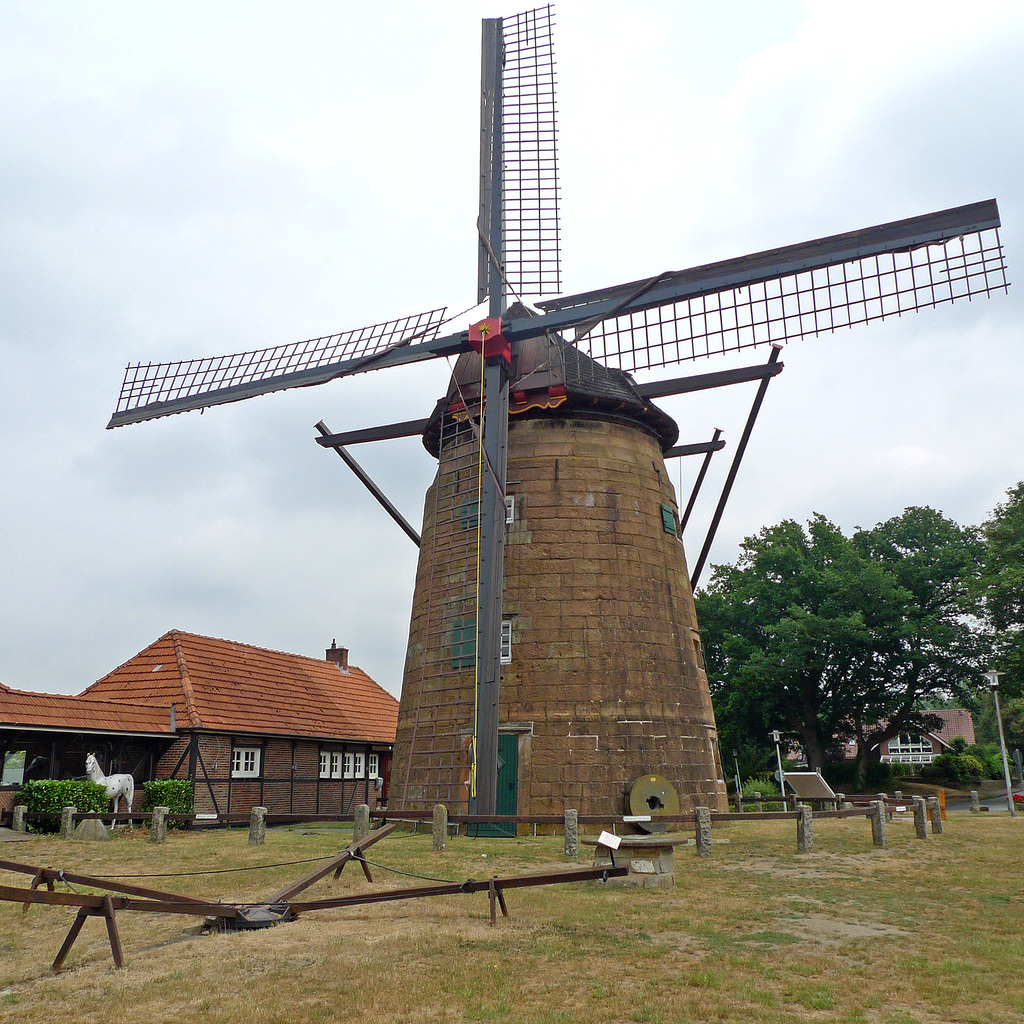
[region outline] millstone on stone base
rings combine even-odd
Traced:
[[[631,887],[654,888],[668,888],[674,886],[674,845],[686,844],[687,836],[664,833],[654,835],[620,836],[620,847],[614,853],[614,863],[620,866],[625,865],[629,868],[627,876],[608,880],[607,884],[617,884]],[[612,866],[612,850],[600,844],[596,838],[585,837],[581,840],[584,845],[595,846],[594,866]]]

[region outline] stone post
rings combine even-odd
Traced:
[[[903,801],[902,791],[898,790],[894,790],[894,795],[895,801],[899,803]]]
[[[838,811],[845,809],[845,794],[840,792],[836,792],[835,797],[834,809]]]
[[[447,847],[448,827],[448,813],[445,805],[438,803],[433,806],[432,831],[432,847],[435,852],[445,851]]]
[[[926,812],[926,806],[924,798],[916,795],[913,799],[913,806],[915,830],[916,838],[926,840],[928,839]]]
[[[169,807],[165,806],[157,806],[152,809],[150,828],[150,841],[154,843],[161,843],[165,841],[167,828],[166,821],[166,816],[169,812]]]
[[[979,794],[977,790],[970,790],[970,810],[972,813],[976,813],[980,812]]]
[[[742,791],[737,791],[736,796],[736,813],[740,814],[744,813],[743,799],[743,795]]]
[[[267,808],[262,806],[254,806],[251,810],[248,841],[249,845],[260,845],[264,842],[266,833],[266,820]]]
[[[13,811],[12,830],[20,832],[26,832],[27,828],[25,816],[27,812],[27,805],[19,804],[14,807]]]
[[[695,812],[696,818],[696,843],[698,856],[706,858],[711,856],[711,813],[708,807],[697,807]]]
[[[801,802],[798,806],[797,829],[797,853],[813,853],[813,814],[811,806]]]
[[[927,799],[927,806],[933,834],[942,834],[943,830],[943,824],[940,803],[938,796],[932,796]]]
[[[762,813],[763,809],[762,798],[762,794],[758,790],[753,793],[755,806],[757,813]]]
[[[886,847],[886,813],[884,801],[873,801],[871,805],[872,810],[871,813],[873,845],[882,848]]]
[[[61,839],[69,839],[73,838],[74,824],[73,816],[77,813],[77,807],[73,806],[67,806],[62,809],[59,837]]]
[[[357,842],[367,837],[370,831],[369,824],[369,805],[364,803],[356,806],[354,810],[353,835],[353,843]]]
[[[574,809],[566,809],[564,813],[564,854],[567,861],[578,861],[579,857],[578,822],[578,811]]]

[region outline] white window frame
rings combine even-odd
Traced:
[[[342,777],[343,758],[341,752],[331,752],[330,757],[331,766],[330,777],[336,779]]]
[[[321,750],[319,754],[319,777],[322,779],[330,777],[330,757],[329,752]]]
[[[512,494],[506,494],[505,499],[505,507],[506,513],[505,520],[506,524],[510,524],[514,522],[516,518],[516,497]]]
[[[358,751],[353,753],[353,777],[360,779],[365,778],[365,752]]]
[[[504,619],[501,623],[500,652],[500,664],[510,664],[512,660],[512,619]]]
[[[260,747],[240,746],[232,747],[231,778],[256,778],[260,777],[262,751]]]
[[[344,767],[343,774],[343,778],[348,779],[354,778],[354,764],[353,753],[347,750],[343,755],[343,761]]]
[[[380,765],[379,754],[370,752],[367,756],[367,774],[372,779],[380,777]]]

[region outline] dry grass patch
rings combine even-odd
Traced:
[[[952,819],[945,834],[923,843],[899,823],[890,830],[890,849],[872,850],[867,821],[816,821],[816,853],[797,856],[792,823],[741,823],[721,829],[712,860],[699,860],[691,847],[677,850],[676,888],[652,893],[583,883],[509,892],[510,918],[490,928],[486,895],[442,897],[306,914],[294,923],[258,932],[198,936],[193,919],[122,912],[118,917],[128,968],[114,971],[102,922],[88,921],[60,976],[47,969],[74,916],[68,908],[0,906],[0,1013],[25,1024],[62,1021],[103,1022],[128,1014],[152,1021],[322,1021],[679,1022],[692,1021],[1001,1022],[1024,1017],[1024,985],[1018,970],[1024,951],[1020,922],[1024,901],[1019,876],[1020,820],[967,814]],[[348,843],[346,836],[272,829],[264,847],[248,847],[245,832],[173,833],[164,846],[151,846],[142,832],[107,844],[63,843],[45,838],[3,847],[0,856],[100,875],[175,872],[148,885],[222,900],[256,899],[307,870],[303,863],[257,871],[259,865],[329,856]],[[562,864],[559,838],[454,839],[445,855],[431,852],[429,835],[393,835],[369,851],[372,859],[401,871],[452,880],[535,871]],[[328,876],[310,892],[343,895],[369,886],[351,865],[336,882]],[[406,887],[420,880],[379,870],[377,885]],[[244,873],[194,874],[190,872],[246,866]],[[25,884],[25,878],[0,874],[5,884]]]

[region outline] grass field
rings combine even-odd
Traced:
[[[716,828],[713,859],[697,859],[692,846],[677,848],[675,889],[641,892],[589,883],[509,891],[510,918],[491,928],[485,893],[310,913],[268,931],[199,936],[197,919],[124,912],[117,916],[127,967],[114,971],[102,921],[89,919],[59,976],[48,968],[75,914],[68,908],[0,904],[0,1018],[30,1024],[113,1021],[314,1022],[318,1021],[679,1022],[695,1021],[996,1022],[1024,1020],[1024,891],[1022,887],[1022,818],[952,814],[943,835],[916,841],[911,820],[890,824],[888,850],[872,849],[870,826],[865,819],[815,821],[815,853],[797,855],[793,822],[742,823]],[[264,847],[248,847],[246,832],[172,833],[161,847],[149,843],[144,829],[102,845],[40,838],[0,845],[0,858],[100,875],[174,874],[139,884],[228,900],[253,900],[309,870],[305,863],[260,870],[260,865],[325,857],[348,845],[347,833],[312,834],[271,829]],[[454,880],[530,872],[562,865],[561,838],[453,839],[448,852],[436,854],[423,831],[389,837],[369,851],[369,859],[402,871]],[[359,870],[349,865],[339,879],[318,882],[309,895],[340,895],[369,887]],[[376,885],[407,886],[418,880],[378,870]],[[2,884],[26,885],[26,877],[0,872]],[[244,873],[191,874],[239,866]]]

